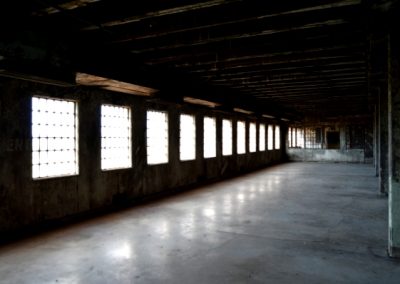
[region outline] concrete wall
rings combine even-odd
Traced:
[[[288,160],[293,161],[328,162],[372,163],[373,163],[373,149],[372,145],[373,141],[373,117],[366,116],[360,117],[342,116],[344,117],[328,118],[323,119],[319,118],[305,118],[305,122],[289,126],[305,133],[307,129],[311,130],[319,128],[321,134],[317,144],[316,139],[310,134],[303,137],[300,144],[296,141],[297,145],[290,147],[288,142],[286,143],[288,147],[286,152]],[[336,145],[338,149],[329,149],[327,133],[331,131],[339,132],[340,139],[340,143]]]
[[[292,148],[287,150],[288,156],[291,161],[300,161],[323,162],[340,162],[363,163],[366,161],[364,151],[363,149],[335,150],[337,149],[298,149]]]
[[[108,207],[116,203],[130,202],[138,198],[207,180],[233,175],[281,161],[283,151],[276,150],[221,157],[221,120],[226,117],[236,119],[245,117],[238,114],[230,114],[184,105],[149,102],[144,98],[81,87],[67,88],[48,86],[23,81],[0,78],[0,234],[28,226],[34,226],[48,221]],[[79,175],[39,180],[31,180],[31,99],[32,95],[74,99],[79,104]],[[133,125],[132,147],[133,167],[129,169],[106,171],[100,170],[100,107],[102,103],[118,104],[131,106]],[[146,112],[148,108],[167,110],[169,114],[169,164],[146,166]],[[195,161],[179,162],[179,116],[182,112],[196,114],[197,130],[197,157]],[[203,115],[216,115],[218,132],[217,158],[203,159],[202,139]],[[233,138],[236,139],[236,132],[234,127]],[[248,123],[254,120],[246,119]]]

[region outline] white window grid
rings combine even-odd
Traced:
[[[102,105],[101,108],[101,169],[104,170],[120,169],[132,167],[131,142],[131,111],[129,107],[124,106]]]
[[[310,127],[306,127],[305,130],[305,147],[303,148],[310,149],[321,149],[322,147],[321,138],[321,128]],[[320,131],[317,131],[318,128]]]
[[[302,128],[297,128],[295,129],[296,143],[296,147],[299,148],[304,148],[304,129]]]
[[[288,127],[288,134],[287,136],[288,148],[292,148],[293,146],[293,139],[292,137],[293,133],[292,129],[293,129],[292,127]]]
[[[267,142],[268,146],[268,150],[273,150],[273,143],[274,145],[273,136],[274,138],[273,131],[273,125],[268,125],[268,140]]]
[[[195,160],[196,156],[196,134],[195,115],[181,114],[180,117],[180,143],[179,147],[180,151],[180,160],[183,161]]]
[[[147,164],[152,165],[168,163],[168,114],[164,111],[158,111],[148,110],[147,113]]]
[[[252,152],[256,152],[257,148],[257,144],[256,127],[256,123],[252,122],[249,125],[249,152],[254,153]]]
[[[212,117],[204,117],[204,124],[203,122],[204,127],[203,144],[203,148],[204,158],[212,158],[216,157],[216,118]]]
[[[232,121],[227,119],[223,119],[222,124],[222,155],[225,156],[232,155],[232,142],[233,144],[232,137]]]
[[[68,100],[40,97],[32,97],[32,107],[31,111],[32,119],[31,131],[32,139],[32,178],[34,179],[67,176],[77,175],[79,171],[78,154],[78,124],[77,126],[78,117],[77,102]]]
[[[281,141],[280,134],[280,127],[281,126],[277,125],[275,127],[275,141],[274,145],[275,149],[279,150],[280,148],[280,139]]]
[[[246,152],[246,125],[244,121],[237,121],[237,154],[245,154]]]
[[[260,125],[259,123],[259,151],[265,151],[266,147],[266,143],[265,134],[266,136],[265,124],[261,123]]]

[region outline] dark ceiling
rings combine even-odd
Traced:
[[[115,0],[59,0],[55,1],[33,0],[24,9],[29,19],[54,28],[59,33],[68,34],[69,38],[78,42],[75,53],[79,53],[80,44],[91,44],[99,49],[113,51],[133,58],[154,69],[173,72],[212,86],[227,93],[237,94],[241,99],[248,100],[260,106],[282,106],[298,114],[366,114],[370,111],[367,87],[368,63],[368,15],[366,5],[362,0],[283,0],[276,1],[256,0],[212,0],[206,1],[184,0],[155,0],[137,1]]]

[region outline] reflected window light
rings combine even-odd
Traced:
[[[257,145],[256,136],[256,123],[252,122],[249,126],[249,152],[256,152]]]
[[[246,152],[246,130],[246,125],[244,121],[238,121],[237,124],[237,154],[245,154]]]
[[[259,127],[259,151],[265,151],[266,147],[266,142],[265,137],[266,133],[265,128],[265,124],[260,124]]]
[[[165,220],[160,220],[160,223],[156,225],[156,231],[159,237],[165,238],[169,237],[170,231],[170,225],[169,221]]]
[[[32,139],[32,179],[76,175],[78,174],[78,146],[77,123],[78,116],[77,109],[77,103],[73,101],[36,97],[32,97],[32,107],[31,111],[32,119],[31,131]]]
[[[129,107],[123,107],[107,105],[101,105],[101,168],[103,170],[126,168],[132,167],[131,148],[131,116]]]
[[[168,117],[166,112],[160,111],[147,111],[147,163],[150,165],[168,163]]]
[[[225,156],[232,155],[232,121],[227,119],[223,119],[222,124],[222,154]]]
[[[183,161],[194,160],[196,157],[196,139],[195,117],[192,115],[180,114],[180,143],[179,147],[180,151],[180,160]]]
[[[240,193],[241,194],[237,194],[237,199],[241,202],[242,202],[246,199],[245,198],[244,194]]]
[[[273,150],[273,141],[274,143],[273,139],[274,135],[273,137],[273,125],[268,125],[268,150]]]
[[[204,209],[203,210],[203,215],[207,217],[215,217],[216,214],[214,209],[208,208]]]
[[[121,245],[113,249],[110,253],[112,257],[122,259],[128,259],[132,258],[132,249],[129,243],[127,242],[123,242]]]
[[[204,133],[203,138],[204,136],[203,146],[204,158],[212,158],[216,157],[216,119],[212,117],[204,117]]]
[[[275,127],[275,141],[274,145],[275,149],[280,149],[280,140],[281,142],[280,135],[280,127],[281,126],[277,125]]]

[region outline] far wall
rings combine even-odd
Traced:
[[[320,122],[322,121],[313,122],[309,121],[304,123],[290,126],[287,135],[287,156],[290,161],[334,162],[371,163],[373,162],[372,136],[373,138],[372,127],[364,121],[372,121],[371,118],[361,120],[358,118],[343,117],[334,121]]]

